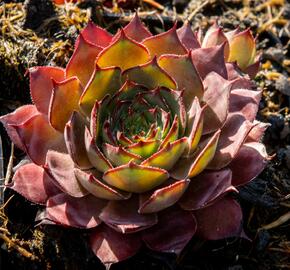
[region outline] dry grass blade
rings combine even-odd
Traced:
[[[277,227],[285,223],[289,220],[290,220],[290,211],[285,214],[281,216],[276,220],[272,222],[271,223],[264,226],[261,228],[266,230],[271,229]]]

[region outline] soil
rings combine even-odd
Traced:
[[[270,155],[275,155],[264,171],[253,181],[239,190],[238,198],[243,209],[244,219],[244,230],[249,239],[227,239],[220,241],[202,242],[198,239],[193,239],[178,258],[171,254],[156,253],[144,248],[136,255],[127,261],[114,265],[111,269],[199,269],[203,270],[212,269],[246,270],[251,269],[290,269],[290,235],[289,231],[290,211],[290,117],[289,113],[290,99],[290,48],[289,44],[290,28],[290,5],[282,0],[212,0],[204,1],[198,0],[128,1],[120,7],[110,5],[109,1],[100,1],[88,0],[75,4],[70,4],[55,7],[49,0],[14,1],[5,0],[0,6],[0,115],[10,112],[21,105],[30,103],[28,79],[24,75],[27,68],[37,65],[52,65],[65,66],[72,53],[74,41],[80,30],[85,26],[89,19],[113,32],[128,21],[137,8],[144,23],[155,33],[161,32],[171,27],[176,20],[180,26],[186,18],[190,21],[195,31],[198,27],[205,31],[216,19],[226,29],[233,29],[238,26],[243,29],[250,27],[257,38],[257,47],[261,57],[262,67],[256,78],[257,87],[263,89],[263,97],[259,107],[258,119],[271,124],[266,133],[263,140]],[[83,269],[105,269],[88,247],[86,239],[87,235],[86,231],[50,226],[35,227],[34,218],[39,208],[8,189],[0,192],[0,269]],[[11,160],[14,165],[23,157],[23,153],[17,149],[11,148],[9,139],[1,125],[0,150],[0,181],[11,179]]]

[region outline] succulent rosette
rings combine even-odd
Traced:
[[[18,167],[9,187],[33,202],[45,206],[36,219],[43,224],[53,224],[90,229],[90,244],[94,252],[104,264],[111,264],[125,259],[135,254],[143,244],[155,251],[180,253],[193,236],[211,240],[242,235],[242,210],[232,194],[237,192],[236,187],[246,184],[262,171],[268,158],[264,145],[260,141],[267,125],[255,120],[261,93],[253,89],[253,85],[246,73],[255,74],[255,42],[249,30],[242,32],[233,31],[225,34],[216,24],[209,29],[203,40],[193,33],[188,23],[178,29],[174,26],[169,31],[156,35],[151,34],[136,15],[129,24],[114,36],[90,22],[77,39],[74,52],[65,69],[49,66],[29,69],[31,95],[34,105],[26,105],[0,118],[12,141],[27,154],[29,160]]]

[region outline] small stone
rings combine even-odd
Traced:
[[[281,74],[277,80],[276,79],[275,85],[276,89],[281,92],[281,93],[285,95],[290,96],[290,82],[286,76],[282,75]]]
[[[263,59],[267,59],[275,61],[278,63],[282,63],[285,57],[283,50],[279,48],[270,47],[270,48],[266,50],[263,54]]]

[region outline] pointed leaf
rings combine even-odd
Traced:
[[[214,169],[220,169],[224,167],[230,163],[236,155],[246,138],[252,128],[253,124],[245,119],[243,115],[238,113],[234,114],[231,114],[228,118],[222,130],[217,148],[215,155],[213,159],[207,168]]]
[[[130,152],[143,157],[144,158],[146,158],[150,156],[157,151],[158,148],[160,144],[160,141],[158,140],[149,140],[145,141],[141,140],[139,142],[129,145],[126,149]]]
[[[170,128],[170,129],[165,137],[162,142],[160,146],[160,150],[161,149],[167,146],[168,144],[169,143],[174,141],[178,139],[179,130],[179,126],[178,117],[175,115],[173,122]]]
[[[152,193],[146,194],[141,194],[140,197],[140,206],[138,212],[143,214],[148,213],[152,213],[160,211],[171,206],[177,202],[181,197],[184,193],[188,186],[190,181],[189,179],[184,179],[186,180],[181,180],[173,182],[173,183],[162,188],[160,188],[156,190]]]
[[[184,91],[183,97],[185,102],[186,109],[188,109],[192,103],[195,96],[196,96],[200,99],[203,95],[204,91],[202,82],[192,61],[191,55],[191,54],[181,56],[173,55],[164,55],[159,58],[158,63],[160,66],[162,68],[176,81],[178,89]]]
[[[142,193],[148,191],[164,182],[169,177],[168,173],[164,170],[158,168],[148,167],[140,165],[131,162],[125,165],[114,168],[109,170],[104,174],[103,179],[109,184],[122,190],[129,191],[127,192]]]
[[[35,115],[38,115],[39,113],[35,105],[25,105],[18,108],[14,111],[8,114],[1,116],[0,119],[1,122],[5,128],[10,138],[15,145],[22,150],[25,151],[25,147],[22,142],[16,130],[13,126],[13,125],[17,125],[22,124]]]
[[[262,93],[261,91],[255,91],[244,89],[236,89],[232,91],[231,90],[230,99],[229,113],[234,113],[239,112],[243,114],[246,119],[252,122],[256,117]]]
[[[189,22],[186,21],[183,25],[182,27],[177,30],[177,34],[179,38],[182,43],[188,50],[200,48],[201,47],[200,44],[192,30],[190,25]]]
[[[236,61],[239,67],[243,70],[245,70],[249,65],[253,64],[256,52],[254,36],[253,38],[251,31],[248,29],[235,35],[230,38],[229,37],[230,51],[228,62],[232,62]]]
[[[83,37],[87,42],[96,45],[94,46],[104,47],[108,46],[112,39],[112,37],[110,33],[109,33],[104,29],[95,25],[92,21],[89,21],[87,25],[82,31],[81,33]]]
[[[116,67],[103,68],[96,67],[96,68],[83,93],[80,99],[80,106],[83,111],[88,115],[90,115],[92,109],[96,101],[100,101],[108,94],[113,95],[121,86],[121,69]]]
[[[88,158],[93,166],[99,171],[102,172],[104,172],[112,168],[114,168],[113,167],[96,145],[94,140],[91,135],[88,129],[86,127],[85,134],[85,145],[87,153]]]
[[[225,58],[225,60],[227,60],[229,56],[229,44],[228,40],[223,32],[222,28],[216,23],[214,23],[208,30],[206,33],[202,43],[202,47],[205,48],[207,48],[223,44],[225,42],[224,52]]]
[[[261,142],[262,139],[265,132],[270,125],[271,127],[271,124],[267,123],[265,123],[254,120],[253,124],[254,124],[253,128],[252,128],[247,137],[246,142]]]
[[[140,19],[137,13],[135,13],[135,15],[133,19],[128,23],[124,29],[125,34],[130,38],[139,42],[141,42],[146,38],[151,37],[152,35],[149,31],[143,24]]]
[[[205,171],[200,174],[191,180],[191,183],[188,188],[179,202],[180,206],[185,210],[196,210],[207,206],[208,205],[220,196],[226,193],[230,189],[232,189],[231,181],[232,179],[232,175],[231,170],[227,169],[217,171]]]
[[[58,224],[65,226],[80,228],[85,228],[87,229],[95,227],[101,223],[100,219],[98,217],[101,211],[105,206],[108,203],[104,200],[99,199],[91,195],[86,196],[82,198],[75,198],[63,193],[51,197],[47,202],[46,211],[46,218]]]
[[[176,23],[171,29],[166,32],[150,37],[146,39],[141,43],[147,47],[152,57],[155,56],[159,57],[163,54],[176,54],[180,55],[188,53],[187,52],[187,51],[180,41],[177,35],[176,28]]]
[[[169,144],[164,148],[157,152],[153,155],[141,163],[141,165],[145,166],[149,166],[161,168],[166,170],[170,170],[181,156],[183,153],[187,144],[187,138],[184,137],[171,143],[167,143]]]
[[[105,207],[100,215],[100,219],[106,223],[106,224],[114,229],[119,232],[124,233],[131,233],[146,229],[156,224],[157,222],[157,214],[148,214],[144,215],[138,213],[138,196],[134,196],[127,200],[121,202],[117,201],[110,201],[106,207]]]
[[[109,144],[105,143],[103,146],[103,151],[105,155],[111,163],[115,166],[120,166],[128,163],[131,161],[136,162],[134,163],[139,163],[142,161],[142,157],[138,155],[132,153],[126,150],[122,147],[116,146],[118,147],[113,146]]]
[[[30,163],[22,166],[16,171],[14,175],[12,180],[12,184],[7,186],[17,192],[30,201],[36,203],[41,204],[45,204],[48,198],[62,192],[53,184],[53,181],[49,175],[45,172],[43,168],[32,163]]]
[[[109,200],[121,200],[128,199],[131,195],[132,194],[119,191],[107,185],[96,177],[97,174],[93,172],[88,172],[75,168],[74,171],[76,177],[80,184],[91,194],[97,197],[98,198]]]
[[[85,87],[91,76],[95,68],[95,61],[97,56],[101,52],[102,48],[86,41],[81,33],[76,42],[74,52],[66,68],[66,78],[69,78],[75,76],[79,79],[83,87]]]
[[[74,111],[69,122],[66,124],[64,132],[65,140],[68,152],[78,167],[85,169],[91,168],[92,166],[88,158],[87,153],[85,146],[85,135],[85,131],[86,125],[85,120],[80,113]]]
[[[156,57],[155,59],[154,57],[151,61],[147,63],[127,70],[122,74],[123,80],[130,80],[147,87],[150,89],[153,89],[157,87],[162,86],[169,88],[174,89],[176,88],[176,84],[174,80],[158,65]]]
[[[98,57],[97,63],[101,68],[113,66],[119,67],[123,70],[148,62],[150,58],[148,50],[142,45],[128,38],[124,32],[124,30],[121,30],[117,37],[115,41],[103,50]]]
[[[79,81],[76,77],[72,77],[64,81],[59,82],[53,81],[54,86],[49,111],[49,120],[51,125],[58,131],[63,132],[66,124],[70,118],[74,110],[78,111],[78,102],[83,89],[82,88]]]
[[[112,264],[125,260],[130,257],[136,254],[141,247],[142,243],[138,234],[125,234],[119,233],[114,230],[110,229],[109,227],[104,225],[100,225],[91,233],[90,238],[90,244],[92,249],[94,253],[101,261],[107,268]]]
[[[260,143],[256,142],[251,142],[249,143],[245,143],[241,148],[234,159],[229,165],[229,167],[232,171],[233,175],[232,183],[234,186],[238,186],[243,185],[247,183],[253,179],[261,173],[267,164],[268,159],[269,161],[269,156],[268,156],[264,145]],[[245,164],[247,164],[247,168],[245,170]]]
[[[202,107],[203,108],[197,107],[193,123],[192,124],[191,130],[190,134],[188,138],[189,150],[189,154],[192,154],[196,149],[201,138],[203,132],[204,120],[204,116],[207,105],[206,105]]]
[[[203,99],[206,103],[207,107],[204,114],[204,121],[203,134],[211,133],[222,127],[224,124],[228,115],[229,105],[230,90],[231,90],[229,82],[213,71],[212,73],[208,74],[204,81],[204,83],[206,90]]]
[[[44,165],[46,156],[48,150],[56,150],[62,152],[66,152],[64,139],[63,134],[57,131],[49,124],[46,116],[42,114],[36,114],[22,124],[16,125],[11,125],[11,127],[15,129],[22,143],[25,148],[25,151],[29,156],[33,162],[39,165]]]
[[[181,159],[178,161],[171,171],[170,175],[176,179],[180,179],[191,178],[199,174],[206,168],[213,158],[215,154],[221,131],[219,129],[213,136],[203,141],[199,145],[199,150],[195,153],[193,157],[189,157]]]
[[[64,192],[74,197],[82,197],[88,194],[88,193],[79,183],[76,178],[74,174],[74,164],[71,158],[68,154],[64,154],[53,151],[48,151],[46,159],[47,166],[46,171],[52,178],[56,186],[60,188]]]
[[[217,73],[221,76],[226,79],[227,77],[227,72],[225,64],[224,55],[224,50],[225,42],[224,44],[209,48],[203,48],[197,49],[192,51],[191,56],[192,56],[192,60],[198,72],[198,73],[203,80],[206,76],[206,75],[213,71]]]
[[[40,113],[48,114],[49,107],[53,86],[51,78],[57,81],[61,81],[65,79],[65,72],[62,68],[56,67],[52,67],[49,66],[45,67],[34,67],[29,69],[30,83],[30,91],[33,102]]]

